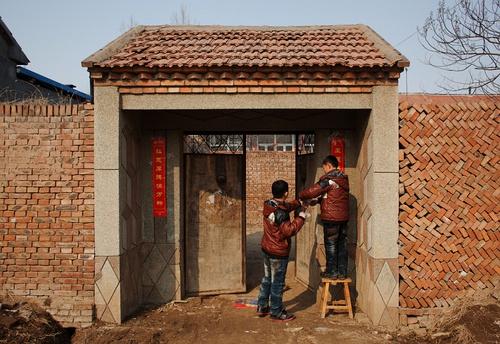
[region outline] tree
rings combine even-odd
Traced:
[[[177,25],[191,25],[192,23],[188,10],[185,4],[181,4],[179,11],[173,14],[171,20],[172,24]]]
[[[500,94],[500,0],[459,0],[452,6],[447,6],[444,0],[441,0],[435,13],[431,12],[422,28],[418,29],[422,44],[433,56],[428,60],[428,64],[446,71],[453,72],[454,77],[446,78],[446,85],[440,85],[446,90],[452,92],[461,92],[493,94]],[[465,75],[465,80],[459,81],[457,75]]]
[[[123,22],[121,23],[120,30],[122,33],[127,31],[139,25],[138,23],[133,16],[130,16],[128,21]]]

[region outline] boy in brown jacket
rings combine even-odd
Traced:
[[[300,201],[285,202],[288,195],[288,183],[282,180],[277,180],[272,185],[272,190],[273,198],[264,202],[263,217],[264,234],[261,243],[264,259],[264,268],[265,274],[262,279],[258,301],[258,305],[257,309],[258,315],[262,317],[271,313],[271,319],[279,321],[286,321],[295,319],[294,315],[289,313],[284,309],[282,301],[283,289],[285,285],[285,280],[291,243],[291,237],[297,234],[302,227],[306,217],[305,208],[301,206]],[[289,213],[295,210],[295,217],[291,221]]]
[[[324,240],[326,256],[326,267],[325,271],[321,273],[322,277],[343,279],[347,277],[347,263],[348,261],[346,239],[347,222],[349,218],[349,185],[348,176],[338,169],[338,161],[335,156],[329,155],[323,161],[322,167],[325,173],[318,182],[303,191],[299,194],[299,198],[303,201],[312,205],[320,203],[321,207],[321,216],[324,232]]]

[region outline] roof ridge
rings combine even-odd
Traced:
[[[209,24],[205,25],[180,25],[161,24],[157,25],[141,25],[145,29],[164,28],[192,30],[204,30],[211,29],[218,30],[216,29],[227,30],[243,30],[247,29],[252,30],[277,30],[281,31],[298,30],[310,30],[331,29],[352,28],[356,27],[358,28],[362,28],[365,26],[362,24],[338,24],[306,25],[293,25],[287,26],[265,25],[228,25],[230,26],[222,25],[213,25]]]

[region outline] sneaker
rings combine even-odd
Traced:
[[[282,310],[282,312],[278,315],[271,315],[271,319],[275,321],[280,321],[284,322],[288,321],[293,320],[296,318],[294,314],[289,313],[288,314],[286,310]]]
[[[260,306],[257,306],[257,313],[258,317],[264,317],[270,314],[270,307],[268,306],[264,307]]]
[[[336,273],[329,273],[325,271],[326,272],[321,272],[320,275],[322,278],[334,279],[338,279],[339,277],[340,276]]]

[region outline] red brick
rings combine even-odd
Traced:
[[[0,289],[11,290],[17,295],[41,297],[41,302],[50,296],[54,304],[83,304],[91,309],[93,302],[93,294],[83,295],[77,300],[55,292],[68,286],[72,295],[81,290],[93,291],[93,252],[94,245],[93,226],[93,107],[87,104],[83,106],[40,106],[19,107],[19,111],[11,111],[15,106],[8,106],[12,121],[5,126],[0,126],[0,138],[7,129],[19,133],[17,139],[7,145],[0,146],[0,157],[17,145],[30,155],[25,157],[21,153],[8,162],[7,169],[15,172],[16,177],[4,188],[0,187],[0,217],[6,217],[5,227],[10,231],[5,233],[0,232],[1,241],[0,265],[6,269],[0,269]],[[83,252],[62,251],[57,246],[66,242],[77,246],[81,243],[93,251],[85,257],[79,257]],[[79,218],[88,226],[86,236],[78,234],[85,224],[76,222],[61,223],[62,215]],[[91,264],[88,278],[80,279],[81,273],[75,271],[84,261]],[[85,209],[77,209],[79,201],[88,201]],[[57,258],[65,258],[64,262],[70,262],[69,267],[64,267]],[[85,316],[86,322],[90,322],[92,317],[90,313]],[[27,114],[38,114],[27,121]],[[49,168],[54,170],[53,175],[45,172]],[[79,168],[84,163],[87,170]],[[62,267],[69,270],[58,271]],[[57,161],[54,156],[62,157]],[[43,136],[53,137],[47,140]],[[54,207],[62,207],[58,211]],[[0,172],[5,168],[1,165]]]
[[[486,267],[496,258],[488,244],[499,240],[491,238],[497,225],[482,219],[494,219],[497,207],[494,193],[498,186],[490,171],[498,171],[498,163],[484,158],[490,154],[489,145],[477,146],[471,141],[470,126],[474,127],[474,141],[499,142],[498,131],[488,129],[496,126],[492,115],[500,109],[498,97],[489,98],[480,96],[452,96],[417,95],[412,96],[401,96],[400,109],[400,163],[400,189],[404,190],[400,197],[400,263],[401,285],[408,286],[400,291],[400,303],[412,308],[435,307],[445,307],[452,303],[454,299],[471,289],[481,289],[493,280],[498,273]],[[479,100],[492,104],[483,108],[478,104]],[[466,271],[466,275],[460,276],[460,270]],[[493,226],[488,230],[488,223]]]

